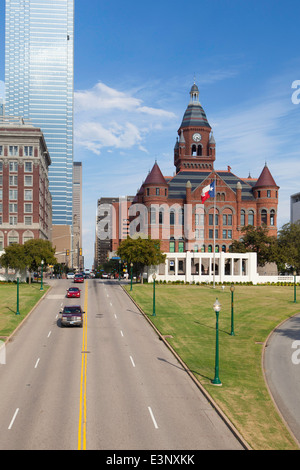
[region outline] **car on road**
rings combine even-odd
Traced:
[[[84,281],[84,276],[81,274],[75,274],[74,279],[74,283],[83,283]]]
[[[78,326],[82,327],[83,325],[83,314],[85,313],[82,309],[80,305],[72,305],[68,306],[64,306],[63,310],[59,313],[61,313],[61,325],[64,326]]]
[[[68,273],[67,274],[67,279],[74,279],[75,275],[74,273],[70,272]]]
[[[67,291],[67,298],[80,298],[80,294],[81,292],[79,288],[75,287],[70,287]]]

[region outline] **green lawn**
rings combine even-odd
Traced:
[[[168,341],[204,387],[218,404],[253,449],[294,449],[298,448],[278,415],[266,388],[262,370],[262,344],[273,329],[283,320],[300,312],[300,305],[293,302],[293,286],[235,286],[234,301],[234,314],[235,336],[231,336],[231,294],[228,286],[223,290],[218,286],[214,289],[210,286],[176,285],[156,284],[156,317],[152,316],[152,302],[153,284],[134,284],[131,293],[130,286],[126,287],[133,298],[150,318],[162,335],[168,335]],[[219,318],[220,376],[222,387],[216,387],[210,383],[214,377],[216,318],[213,305],[217,296],[222,306]]]
[[[38,301],[47,290],[48,286],[44,285],[44,290],[40,291],[40,283],[34,283],[30,285],[21,283],[19,286],[19,307],[20,315],[16,315],[17,303],[17,285],[14,283],[0,283],[0,297],[1,301],[0,306],[0,338],[2,340],[11,335],[11,334],[19,324],[31,310]]]

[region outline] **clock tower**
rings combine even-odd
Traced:
[[[199,101],[199,91],[197,86],[194,82],[190,92],[190,101],[183,117],[181,125],[178,131],[178,136],[174,150],[174,164],[176,167],[176,173],[182,170],[191,170],[196,169],[201,170],[213,170],[215,158],[215,141],[205,113]]]

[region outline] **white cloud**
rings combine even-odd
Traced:
[[[130,93],[111,88],[103,83],[99,82],[92,89],[75,92],[75,144],[88,150],[98,155],[101,153],[101,149],[128,149],[136,146],[142,151],[147,153],[147,148],[145,140],[149,133],[163,129],[165,124],[176,117],[174,113],[164,109],[146,106],[141,99],[137,98]]]

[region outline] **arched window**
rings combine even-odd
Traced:
[[[192,156],[196,156],[197,154],[197,148],[195,144],[193,144],[192,147]]]
[[[270,224],[271,226],[275,226],[275,211],[273,208],[270,212]]]
[[[253,210],[249,210],[248,217],[248,225],[254,225],[254,212]]]
[[[245,225],[245,210],[241,210],[241,218],[240,225],[243,226]]]
[[[261,214],[261,224],[263,224],[267,225],[267,211],[266,209],[262,209]]]
[[[156,222],[156,211],[154,207],[151,207],[150,210],[150,224],[155,224]]]
[[[172,211],[170,211],[170,225],[174,225],[175,223],[175,213],[172,209]]]
[[[197,154],[198,156],[202,156],[202,145],[200,144],[198,145]]]
[[[19,242],[19,233],[13,230],[8,233],[8,245],[10,246],[14,244],[18,244]]]
[[[164,216],[164,211],[162,207],[159,212],[159,224],[163,224]]]

